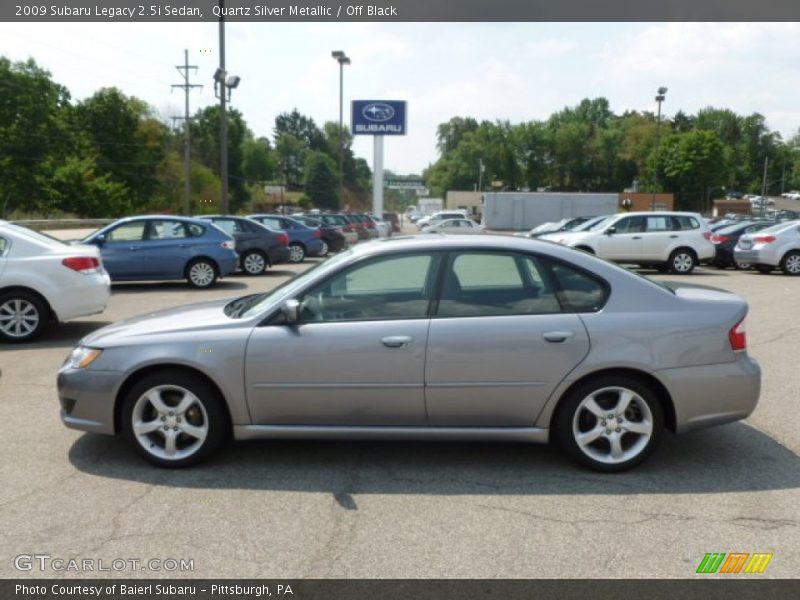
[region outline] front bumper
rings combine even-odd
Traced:
[[[761,378],[761,371],[757,362],[745,353],[737,353],[736,361],[728,363],[660,370],[653,373],[665,386],[672,398],[676,417],[676,433],[683,433],[744,419],[753,412],[759,399]]]
[[[116,434],[114,420],[114,405],[117,391],[124,373],[112,371],[95,371],[88,369],[75,369],[65,366],[59,372],[57,378],[57,388],[61,410],[60,417],[65,426],[78,430],[111,435]]]

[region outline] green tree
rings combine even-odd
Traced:
[[[676,192],[679,206],[685,209],[697,210],[702,212],[706,210],[710,191],[713,187],[720,186],[726,179],[728,167],[721,158],[723,154],[723,145],[717,132],[707,131],[695,131],[680,135],[672,136],[663,141],[660,156],[660,170],[667,189]]]
[[[339,196],[338,192],[339,184],[338,171],[332,158],[323,152],[312,151],[307,154],[305,169],[305,194],[316,208],[339,209]]]

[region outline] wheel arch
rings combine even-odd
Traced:
[[[673,400],[663,383],[650,373],[631,368],[608,368],[592,372],[584,375],[570,385],[561,393],[550,414],[547,418],[548,427],[552,434],[555,430],[554,425],[557,419],[559,411],[567,397],[578,387],[592,380],[610,376],[621,376],[633,378],[650,387],[655,393],[663,410],[665,426],[674,433],[676,432],[676,414]]]
[[[138,369],[127,376],[117,391],[114,402],[114,435],[119,434],[122,430],[122,411],[124,400],[128,393],[140,378],[165,370],[182,372],[200,380],[205,384],[217,395],[227,419],[225,426],[228,435],[232,435],[232,419],[229,406],[220,387],[214,380],[201,370],[184,364],[174,363],[159,363],[145,366]]]

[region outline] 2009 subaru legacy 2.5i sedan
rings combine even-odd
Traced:
[[[755,409],[760,389],[760,368],[747,354],[744,325],[746,301],[727,292],[681,284],[661,285],[591,255],[547,242],[499,236],[439,237],[426,236],[373,242],[347,250],[268,293],[165,310],[105,327],[83,339],[57,375],[62,419],[67,426],[91,432],[124,435],[139,453],[156,465],[178,467],[194,464],[218,450],[225,439],[282,438],[465,439],[546,442],[553,437],[573,459],[600,471],[621,471],[640,463],[655,449],[664,429],[679,433],[746,418]]]

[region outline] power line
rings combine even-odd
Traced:
[[[191,191],[190,174],[191,149],[190,128],[191,119],[190,114],[190,104],[189,99],[192,88],[202,88],[202,85],[190,83],[190,70],[192,69],[196,71],[198,67],[193,65],[189,65],[188,56],[188,49],[185,49],[185,60],[184,65],[177,65],[176,68],[181,74],[184,79],[184,84],[173,84],[171,88],[183,88],[185,95],[185,113],[184,117],[179,117],[173,116],[172,120],[184,120],[185,136],[185,156],[184,160],[185,182],[184,215],[190,215],[190,195]]]

